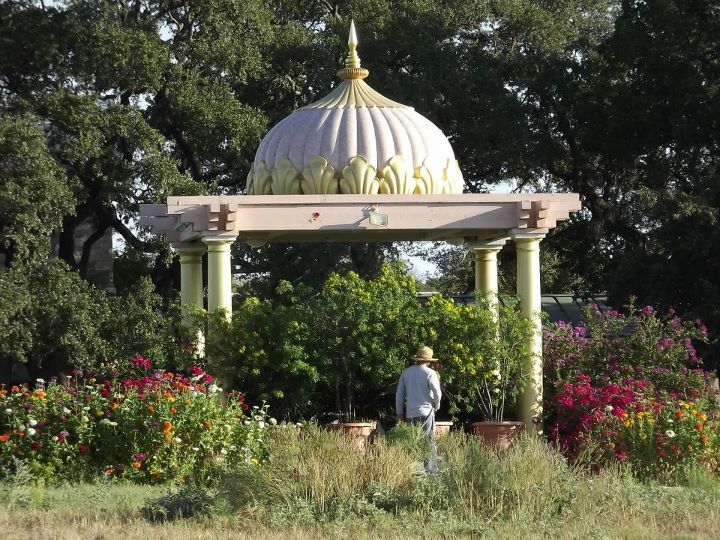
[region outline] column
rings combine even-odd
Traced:
[[[534,429],[540,433],[542,429],[542,405],[543,383],[542,346],[541,300],[539,245],[545,235],[540,233],[525,232],[513,233],[513,239],[516,243],[517,259],[517,292],[520,302],[521,312],[532,322],[533,330],[528,343],[530,351],[527,361],[526,369],[530,376],[525,389],[520,397],[520,418],[525,424],[527,429]]]
[[[206,250],[204,244],[194,243],[179,243],[172,245],[179,256],[181,267],[181,299],[183,320],[187,322],[188,311],[188,307],[192,306],[203,308],[202,262],[202,257]]]
[[[204,237],[203,242],[207,245],[208,257],[208,311],[213,311],[219,308],[225,309],[229,319],[232,313],[232,282],[231,259],[230,248],[235,238],[221,237]]]
[[[476,297],[484,296],[493,307],[494,305],[496,314],[499,303],[498,296],[498,278],[497,255],[506,242],[505,238],[502,239],[484,242],[474,242],[469,244],[474,253],[475,261],[475,289]]]
[[[182,324],[189,327],[191,323],[191,313],[194,308],[203,309],[202,257],[207,248],[201,243],[177,243],[172,246],[179,255],[181,267],[181,308]],[[199,330],[194,343],[195,350],[194,355],[200,357],[204,356],[204,334]]]

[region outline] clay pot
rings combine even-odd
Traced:
[[[322,427],[328,431],[342,432],[359,450],[364,450],[367,446],[369,437],[376,427],[376,423],[362,422],[351,422],[349,423],[344,423],[326,424]]]
[[[501,422],[475,422],[471,424],[473,430],[487,446],[501,450],[506,450],[515,442],[524,427],[524,423],[517,421],[503,421]]]
[[[435,431],[436,437],[440,437],[445,435],[450,432],[454,422],[448,421],[435,421]]]

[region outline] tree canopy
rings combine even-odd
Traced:
[[[472,0],[465,2],[446,0],[72,0],[54,2],[7,0],[0,3],[0,251],[4,265],[29,264],[42,258],[50,229],[60,229],[60,258],[84,275],[87,256],[75,260],[74,228],[91,218],[99,230],[82,245],[84,253],[108,229],[124,237],[129,249],[145,254],[156,285],[163,286],[177,269],[169,265],[168,247],[132,227],[139,203],[161,201],[168,194],[241,193],[255,148],[269,127],[294,109],[331,90],[343,55],[349,18],[354,18],[362,39],[360,53],[377,89],[426,115],[450,137],[470,192],[481,192],[503,181],[525,189],[580,192],[584,210],[542,242],[555,277],[548,283],[581,291],[609,291],[611,304],[622,305],[631,295],[708,319],[713,328],[720,323],[718,272],[720,181],[718,177],[720,100],[720,11],[713,0],[549,0]],[[238,247],[236,257],[249,271],[272,271],[270,291],[281,278],[304,279],[292,264],[280,264],[301,256],[317,261],[323,277],[341,261],[350,267],[378,268],[384,249],[316,246],[308,249],[274,246],[259,252]]]

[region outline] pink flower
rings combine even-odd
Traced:
[[[131,361],[132,365],[140,368],[146,370],[151,370],[151,363],[150,359],[142,357],[141,355],[136,355]]]
[[[204,371],[198,366],[197,365],[193,365],[188,370],[190,374],[194,376],[198,376],[203,375]]]

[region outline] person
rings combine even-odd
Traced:
[[[427,472],[433,475],[437,473],[437,453],[435,441],[435,412],[439,409],[442,395],[438,375],[430,366],[431,363],[438,363],[439,359],[433,358],[433,350],[426,346],[421,346],[414,355],[409,358],[416,363],[402,371],[396,390],[396,412],[398,420],[420,425],[423,432],[430,442],[430,454],[427,460],[426,468]]]

